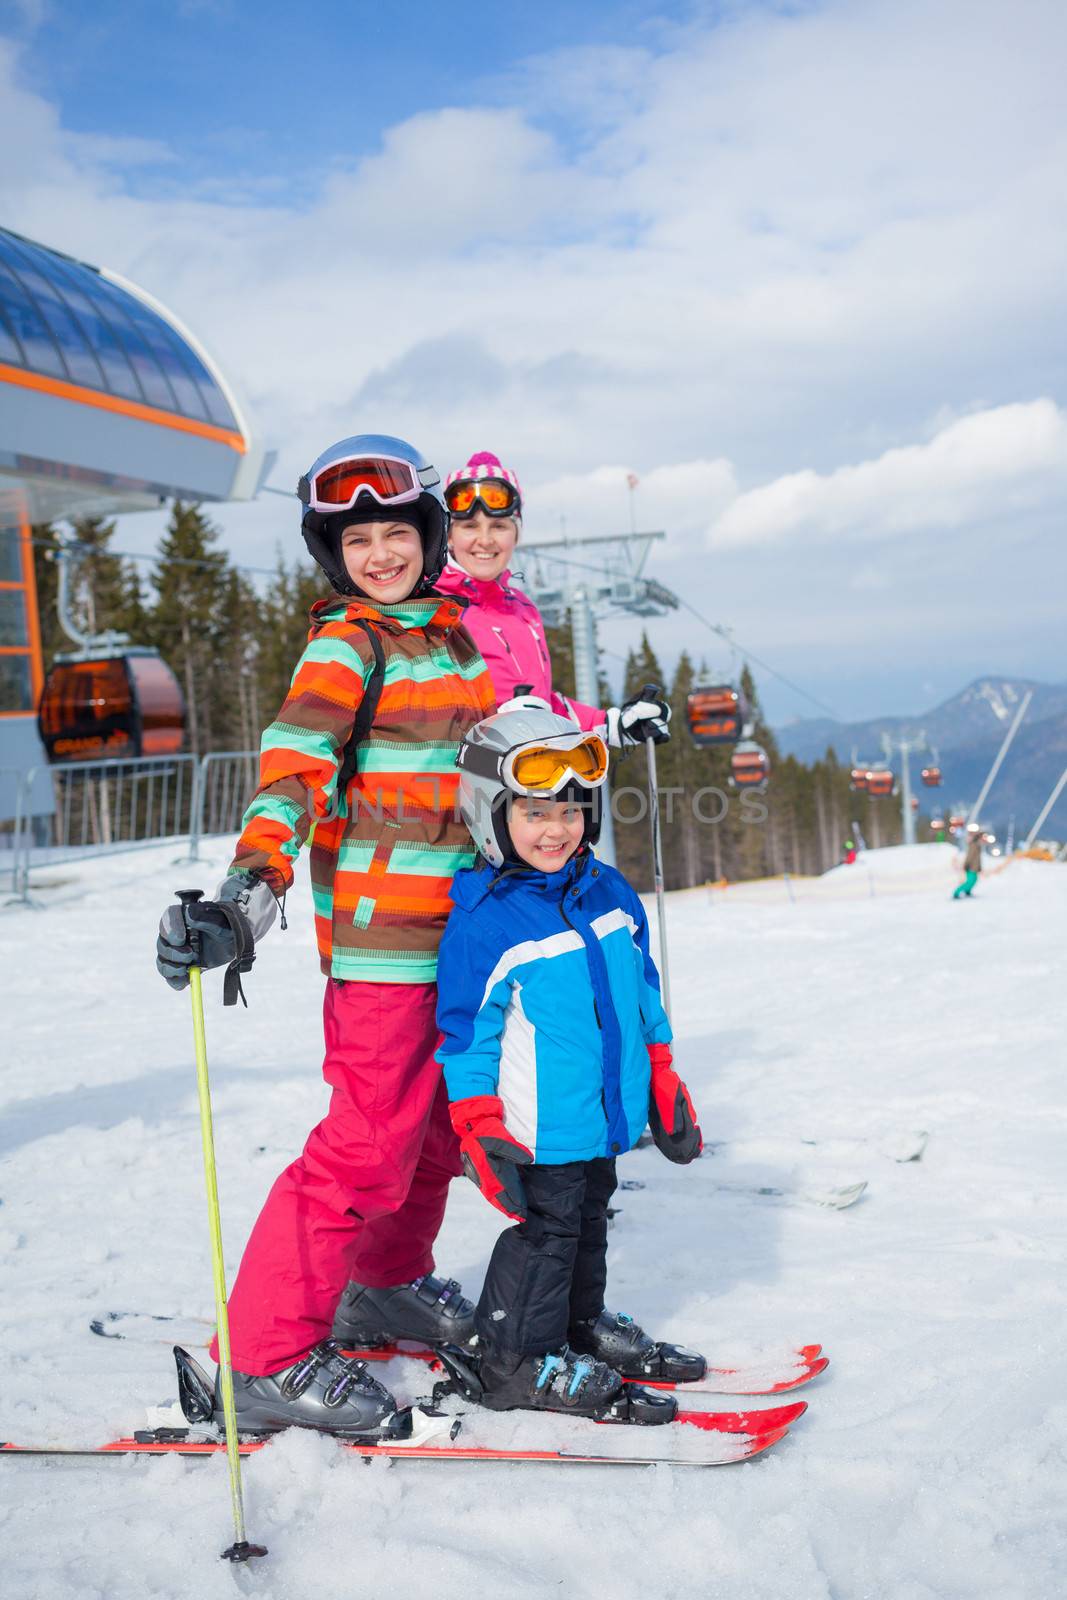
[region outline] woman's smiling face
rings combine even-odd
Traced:
[[[485,581],[495,580],[508,566],[518,538],[518,525],[512,517],[490,517],[480,509],[469,517],[452,519],[449,538],[453,559],[470,575]]]
[[[384,520],[354,524],[344,529],[341,536],[341,552],[346,572],[353,583],[367,596],[386,604],[402,601],[411,594],[423,572],[423,548],[419,531],[408,522]]]

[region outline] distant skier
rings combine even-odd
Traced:
[[[616,1187],[615,1156],[633,1148],[647,1123],[660,1150],[674,1162],[692,1162],[703,1143],[690,1096],[672,1066],[670,1025],[663,1009],[642,903],[622,875],[590,854],[599,834],[609,752],[597,731],[586,733],[533,697],[510,702],[467,734],[460,748],[460,809],[483,859],[453,880],[453,908],[440,949],[438,1022],[443,1035],[439,1050],[467,1174],[491,1204],[521,1225],[500,1234],[475,1314],[485,1404],[494,1409],[542,1409],[654,1422],[671,1420],[675,1406],[643,1391],[623,1388],[622,1377],[699,1379],[706,1368],[702,1357],[654,1341],[627,1316],[605,1312],[608,1203]]]
[[[310,636],[277,719],[263,734],[259,788],[249,804],[231,867],[212,900],[166,910],[160,925],[156,965],[174,989],[188,986],[190,965],[235,967],[249,944],[267,932],[293,876],[293,861],[312,833],[310,865],[320,966],[326,976],[324,1076],[332,1091],[328,1112],[270,1191],[245,1250],[228,1304],[238,1423],[249,1430],[299,1425],[370,1439],[389,1424],[396,1402],[341,1346],[402,1337],[431,1341],[466,1340],[474,1312],[455,1281],[433,1278],[433,1243],[443,1218],[449,1181],[462,1170],[436,1053],[436,951],[448,914],[452,874],[473,859],[470,839],[454,808],[458,741],[496,704],[486,665],[462,627],[461,605],[433,589],[445,557],[448,517],[437,472],[410,444],[383,436],[356,436],[325,450],[299,484],[304,540],[336,592],[312,607]]]
[[[957,899],[963,896],[970,897],[982,870],[982,851],[983,837],[980,825],[972,823],[967,825],[967,845],[964,857],[964,878],[954,892],[953,898]]]
[[[855,863],[858,853],[857,848],[853,840],[850,838],[845,840],[843,855],[843,860],[842,864],[850,865]]]

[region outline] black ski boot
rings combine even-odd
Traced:
[[[334,1340],[323,1340],[292,1366],[266,1377],[233,1372],[237,1427],[241,1434],[272,1433],[291,1426],[316,1429],[342,1438],[369,1442],[403,1436],[410,1431],[410,1414],[399,1411],[391,1392],[367,1374],[364,1363],[343,1356]],[[221,1391],[185,1351],[175,1346],[181,1407],[189,1422],[213,1422],[225,1431]]]
[[[599,1316],[574,1324],[569,1331],[570,1344],[574,1350],[608,1363],[626,1377],[656,1382],[683,1382],[700,1380],[706,1373],[705,1357],[676,1346],[652,1340],[634,1320],[624,1314],[602,1311]]]
[[[481,1404],[493,1410],[522,1409],[557,1412],[589,1417],[602,1422],[655,1424],[673,1421],[678,1407],[673,1397],[655,1394],[624,1383],[621,1375],[603,1362],[575,1354],[564,1344],[557,1352],[508,1360],[483,1358],[478,1372],[482,1387]]]
[[[474,1305],[464,1297],[456,1280],[444,1281],[428,1274],[407,1284],[384,1288],[371,1288],[351,1281],[343,1293],[335,1317],[331,1336],[344,1348],[372,1348],[403,1339],[431,1344],[446,1343],[465,1345],[474,1334]]]

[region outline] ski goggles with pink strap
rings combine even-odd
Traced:
[[[312,510],[326,514],[352,509],[360,493],[368,492],[384,507],[409,504],[417,500],[423,489],[416,467],[410,461],[384,455],[369,455],[342,459],[328,464],[299,481],[298,494],[302,502]]]

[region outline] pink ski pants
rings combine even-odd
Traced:
[[[441,1070],[433,1057],[438,1038],[435,1016],[437,990],[433,985],[382,984],[328,980],[324,1002],[325,1076],[333,1091],[327,1116],[310,1133],[302,1154],[276,1179],[249,1239],[229,1301],[232,1361],[236,1371],[260,1376],[288,1367],[331,1331],[336,1306],[349,1278],[377,1288],[406,1282],[433,1269],[432,1245],[443,1219],[449,1181],[462,1171]]]

